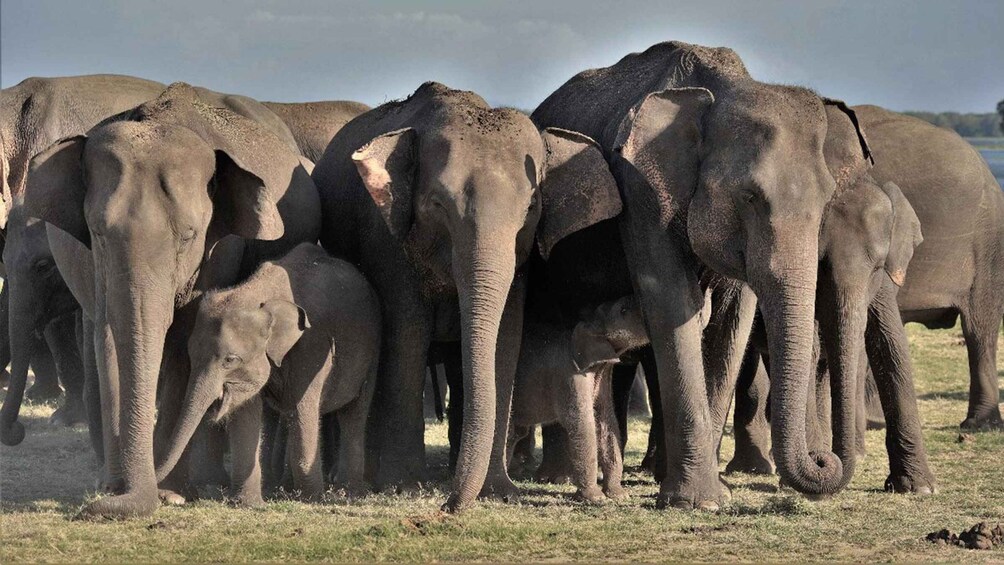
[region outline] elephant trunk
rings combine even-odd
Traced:
[[[165,480],[177,464],[183,453],[212,403],[220,397],[217,387],[210,385],[210,380],[204,378],[192,377],[189,382],[181,416],[175,428],[172,432],[164,459],[158,463],[156,473],[158,482]]]
[[[30,301],[15,301],[9,311],[9,327],[22,329],[10,335],[11,349],[11,362],[10,381],[2,409],[0,409],[0,440],[4,445],[15,446],[21,443],[25,436],[24,426],[18,420],[19,412],[23,401],[30,361],[39,340],[36,335],[37,321],[41,308]],[[7,283],[13,282],[8,278]]]
[[[752,284],[758,297],[766,328],[771,362],[771,428],[778,471],[785,483],[802,493],[817,495],[836,492],[842,481],[842,462],[832,453],[809,453],[806,439],[806,407],[811,370],[811,361],[815,329],[814,318],[818,258],[814,235],[809,238],[789,238],[790,245],[777,245],[768,257],[751,257],[755,270]]]
[[[496,347],[501,320],[515,271],[514,237],[506,238],[503,233],[484,230],[472,237],[473,243],[454,251],[454,273],[457,282],[461,320],[461,341],[463,364],[464,415],[461,440],[454,481],[454,488],[446,507],[451,511],[458,511],[471,502],[480,492],[486,479],[495,433],[506,433],[506,429],[496,430],[497,405],[496,388]]]

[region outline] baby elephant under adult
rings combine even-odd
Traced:
[[[648,341],[640,311],[632,295],[600,306],[571,330],[543,324],[528,324],[524,335],[515,382],[507,459],[511,460],[514,447],[538,424],[559,423],[568,434],[568,453],[572,481],[577,487],[577,497],[590,502],[602,501],[603,497],[620,498],[627,496],[621,485],[623,466],[619,428],[613,408],[611,381],[613,367],[625,351],[646,345]],[[597,457],[603,473],[602,493],[597,486]]]
[[[375,293],[362,275],[350,264],[330,257],[316,245],[302,243],[281,259],[264,263],[247,281],[235,287],[208,293],[201,303],[189,347],[192,371],[181,416],[173,435],[167,457],[157,468],[160,481],[172,470],[205,414],[216,423],[226,420],[231,443],[232,487],[237,501],[249,505],[262,505],[259,459],[263,401],[289,419],[289,459],[295,487],[306,498],[317,499],[324,489],[319,439],[320,415],[336,413],[341,434],[337,480],[353,492],[362,488],[366,421],[374,389],[380,344],[380,308]]]

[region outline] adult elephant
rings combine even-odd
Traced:
[[[960,317],[968,353],[970,373],[969,403],[966,417],[960,427],[968,429],[998,428],[1002,427],[997,364],[997,340],[1004,309],[1004,195],[985,161],[969,143],[950,130],[933,126],[921,120],[873,106],[856,106],[855,110],[874,150],[876,162],[871,174],[880,182],[893,182],[899,186],[923,225],[924,241],[917,249],[897,299],[903,322],[919,322],[930,328],[951,328]]]
[[[107,467],[112,479],[122,479],[122,494],[99,499],[85,507],[84,514],[117,517],[150,514],[158,504],[153,448],[155,396],[161,363],[170,386],[163,386],[158,427],[173,429],[188,372],[184,345],[193,304],[204,289],[230,285],[260,259],[286,251],[300,241],[315,241],[320,229],[318,193],[300,159],[286,143],[259,123],[202,101],[196,89],[178,82],[167,88],[159,97],[90,130],[87,135],[60,141],[33,159],[24,203],[30,212],[91,248],[94,270],[95,349],[102,382],[101,391]],[[56,257],[61,272],[67,277],[73,265],[64,269]]]
[[[541,133],[527,117],[512,109],[493,108],[474,93],[454,90],[437,83],[425,83],[404,101],[387,103],[354,119],[335,136],[312,174],[322,194],[324,225],[321,241],[328,250],[357,264],[376,288],[383,303],[384,340],[374,419],[381,428],[375,436],[380,444],[378,484],[406,484],[421,480],[425,472],[422,402],[427,353],[432,341],[461,341],[465,416],[453,490],[444,508],[458,512],[481,492],[502,497],[517,493],[505,469],[505,447],[512,385],[520,340],[525,282],[520,268],[530,251],[540,213],[537,190],[567,192],[584,185],[602,192],[616,191],[601,155],[589,139],[570,132],[551,130]],[[590,223],[616,214],[620,209],[586,208],[574,222]]]
[[[823,212],[837,187],[823,150],[831,122],[851,123],[853,135],[844,142],[859,149],[857,162],[868,152],[864,139],[855,130],[853,113],[841,104],[831,104],[807,89],[761,83],[751,79],[739,57],[732,50],[669,42],[626,57],[613,66],[579,73],[547,98],[532,114],[539,127],[554,126],[581,132],[597,140],[617,180],[625,205],[620,227],[631,273],[657,360],[669,468],[660,488],[659,504],[691,508],[717,508],[724,498],[713,447],[715,432],[709,412],[698,314],[705,302],[698,279],[702,264],[751,286],[765,315],[777,384],[772,392],[774,436],[779,469],[786,482],[803,493],[833,493],[842,486],[842,462],[833,453],[809,453],[805,439],[805,405],[812,348],[819,233]],[[748,303],[743,309],[749,317],[753,307]]]
[[[319,101],[317,102],[293,103],[263,102],[262,104],[278,116],[290,130],[301,154],[316,163],[322,156],[328,144],[341,128],[355,117],[371,109],[367,104],[351,101]]]

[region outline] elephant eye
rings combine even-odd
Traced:
[[[180,235],[181,241],[187,243],[194,239],[196,234],[195,230],[193,228],[189,228],[183,231]]]
[[[44,273],[50,270],[55,266],[53,262],[48,259],[40,259],[34,263],[32,267],[35,272],[40,273]]]
[[[223,363],[225,367],[233,367],[243,362],[242,358],[237,355],[229,354],[224,359],[224,363]]]

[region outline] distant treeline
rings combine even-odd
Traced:
[[[904,113],[927,121],[935,125],[955,130],[960,135],[964,137],[998,137],[1004,135],[1001,128],[1001,122],[1004,117],[1004,101],[997,105],[999,113],[968,113],[946,112],[939,113],[925,112],[904,112]]]

